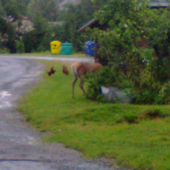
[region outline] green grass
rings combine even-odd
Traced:
[[[67,55],[55,54],[51,54],[51,52],[49,51],[45,51],[43,52],[39,52],[25,53],[21,53],[11,54],[11,55],[17,55],[32,56],[49,56],[54,57],[61,56],[59,57],[63,56],[66,57],[64,56],[71,57],[88,57],[83,53],[74,53],[71,55]],[[10,54],[11,53],[3,53],[6,54],[10,55]]]
[[[170,170],[170,116],[170,106],[168,105],[161,106],[157,105],[141,105],[119,104],[104,104],[86,99],[79,87],[78,88],[78,83],[75,89],[75,98],[71,99],[71,84],[73,79],[72,74],[66,76],[61,72],[63,63],[51,62],[42,62],[47,65],[47,67],[42,80],[37,86],[33,88],[31,93],[24,97],[17,108],[25,115],[25,119],[28,121],[42,132],[48,132],[49,135],[42,140],[52,142],[59,142],[64,144],[69,147],[74,148],[80,151],[90,158],[106,157],[112,160],[112,158],[116,159],[117,164],[121,166],[128,167],[138,170]],[[57,72],[51,76],[47,76],[46,71],[50,70],[53,65]],[[64,65],[71,65],[68,63],[64,63]]]

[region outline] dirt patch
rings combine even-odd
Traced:
[[[161,119],[159,118],[165,118],[169,116],[170,115],[163,114],[160,110],[156,109],[155,110],[151,110],[147,111],[142,114],[141,114],[139,118],[143,120],[148,119],[159,119],[157,118]]]

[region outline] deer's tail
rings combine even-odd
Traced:
[[[74,77],[79,77],[80,79],[81,75],[80,71],[83,66],[83,63],[81,62],[76,62],[78,63],[74,63],[71,67],[71,68],[73,72]]]

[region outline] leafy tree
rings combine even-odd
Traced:
[[[30,52],[39,51],[38,49],[38,48],[40,45],[41,44],[46,32],[44,31],[33,30],[27,33],[23,36],[23,40],[25,48],[25,52],[29,53]],[[42,48],[40,51],[43,51]]]
[[[1,17],[7,17],[12,16],[14,20],[15,20],[21,17],[21,15],[25,14],[26,12],[26,7],[22,0],[0,0],[1,12]]]
[[[52,40],[56,39],[63,42],[67,41],[73,43],[74,50],[77,51],[81,51],[83,48],[85,39],[84,38],[77,30],[88,20],[92,18],[94,13],[95,5],[90,1],[92,0],[82,0],[80,4],[78,5],[68,5],[66,9],[61,11],[58,9],[56,5],[54,5],[54,1],[56,4],[56,1],[52,0],[48,1],[48,2],[44,0],[30,0],[30,2],[28,5],[28,10],[29,18],[32,20],[37,31],[44,32],[45,30],[44,38],[42,39],[42,43],[39,45],[45,47],[45,49],[49,49],[49,42]],[[54,26],[54,24],[51,28],[52,22],[48,23],[46,22],[50,21],[57,21],[55,20],[64,21],[64,25],[58,26]],[[51,16],[51,14],[55,14],[55,17]],[[27,44],[25,44],[26,50],[27,48]],[[36,49],[43,49],[38,47],[37,47]],[[27,37],[28,39],[28,34]]]
[[[102,9],[100,8],[108,2],[104,0],[97,0],[99,1],[95,0],[91,0],[94,11],[96,11],[100,9]]]
[[[15,30],[11,23],[19,19],[21,19],[21,16],[26,12],[25,8],[26,9],[25,5],[22,0],[0,0],[0,28],[1,38],[2,38],[4,43],[3,45],[10,49],[10,52],[16,52],[15,44],[15,40],[16,34]]]
[[[92,0],[82,0],[80,4],[76,5],[68,5],[66,10],[64,14],[65,25],[64,26],[65,37],[65,41],[69,41],[69,42],[73,43],[73,48],[74,46],[75,51],[81,51],[83,47],[84,43],[84,39],[81,33],[78,32],[78,30],[82,25],[93,17],[94,9],[93,10],[93,5],[91,1]]]
[[[23,42],[21,38],[19,39],[21,40],[17,41],[16,46],[17,53],[24,53],[25,51],[24,43]]]
[[[107,0],[103,6],[95,13],[95,18],[100,20],[101,24],[107,23],[109,27],[105,30],[93,29],[92,34],[95,40],[97,40],[100,45],[99,52],[102,57],[107,58],[110,67],[114,67],[115,75],[120,78],[114,80],[120,83],[113,82],[110,84],[125,84],[124,89],[127,88],[126,84],[131,84],[131,92],[136,97],[136,102],[149,103],[163,103],[168,100],[165,100],[165,96],[161,96],[160,93],[161,89],[166,89],[169,91],[167,84],[166,84],[170,77],[170,64],[169,60],[170,44],[170,27],[169,14],[168,9],[150,9],[148,6],[148,1],[142,1],[138,4],[136,0]],[[123,83],[124,81],[128,81],[133,83]],[[123,75],[124,79],[121,79]],[[96,0],[92,2],[97,2]]]
[[[47,0],[49,1],[43,0],[30,0],[30,3],[28,5],[28,15],[30,19],[34,22],[34,19],[35,21],[37,17],[41,17],[44,18],[49,21],[55,21],[57,17],[57,1],[55,0]]]
[[[30,1],[31,0],[29,0],[23,0],[23,1],[27,6]]]

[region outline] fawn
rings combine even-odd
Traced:
[[[71,68],[73,72],[74,79],[72,83],[72,98],[74,98],[74,88],[76,81],[77,83],[78,78],[80,79],[80,83],[79,85],[84,94],[85,94],[85,91],[83,87],[84,83],[84,80],[81,78],[86,77],[86,74],[91,71],[94,72],[95,72],[99,71],[102,66],[100,63],[86,63],[80,62],[76,62],[72,64],[71,67]],[[64,74],[68,75],[69,73],[66,66],[63,66],[63,70],[62,70]]]

